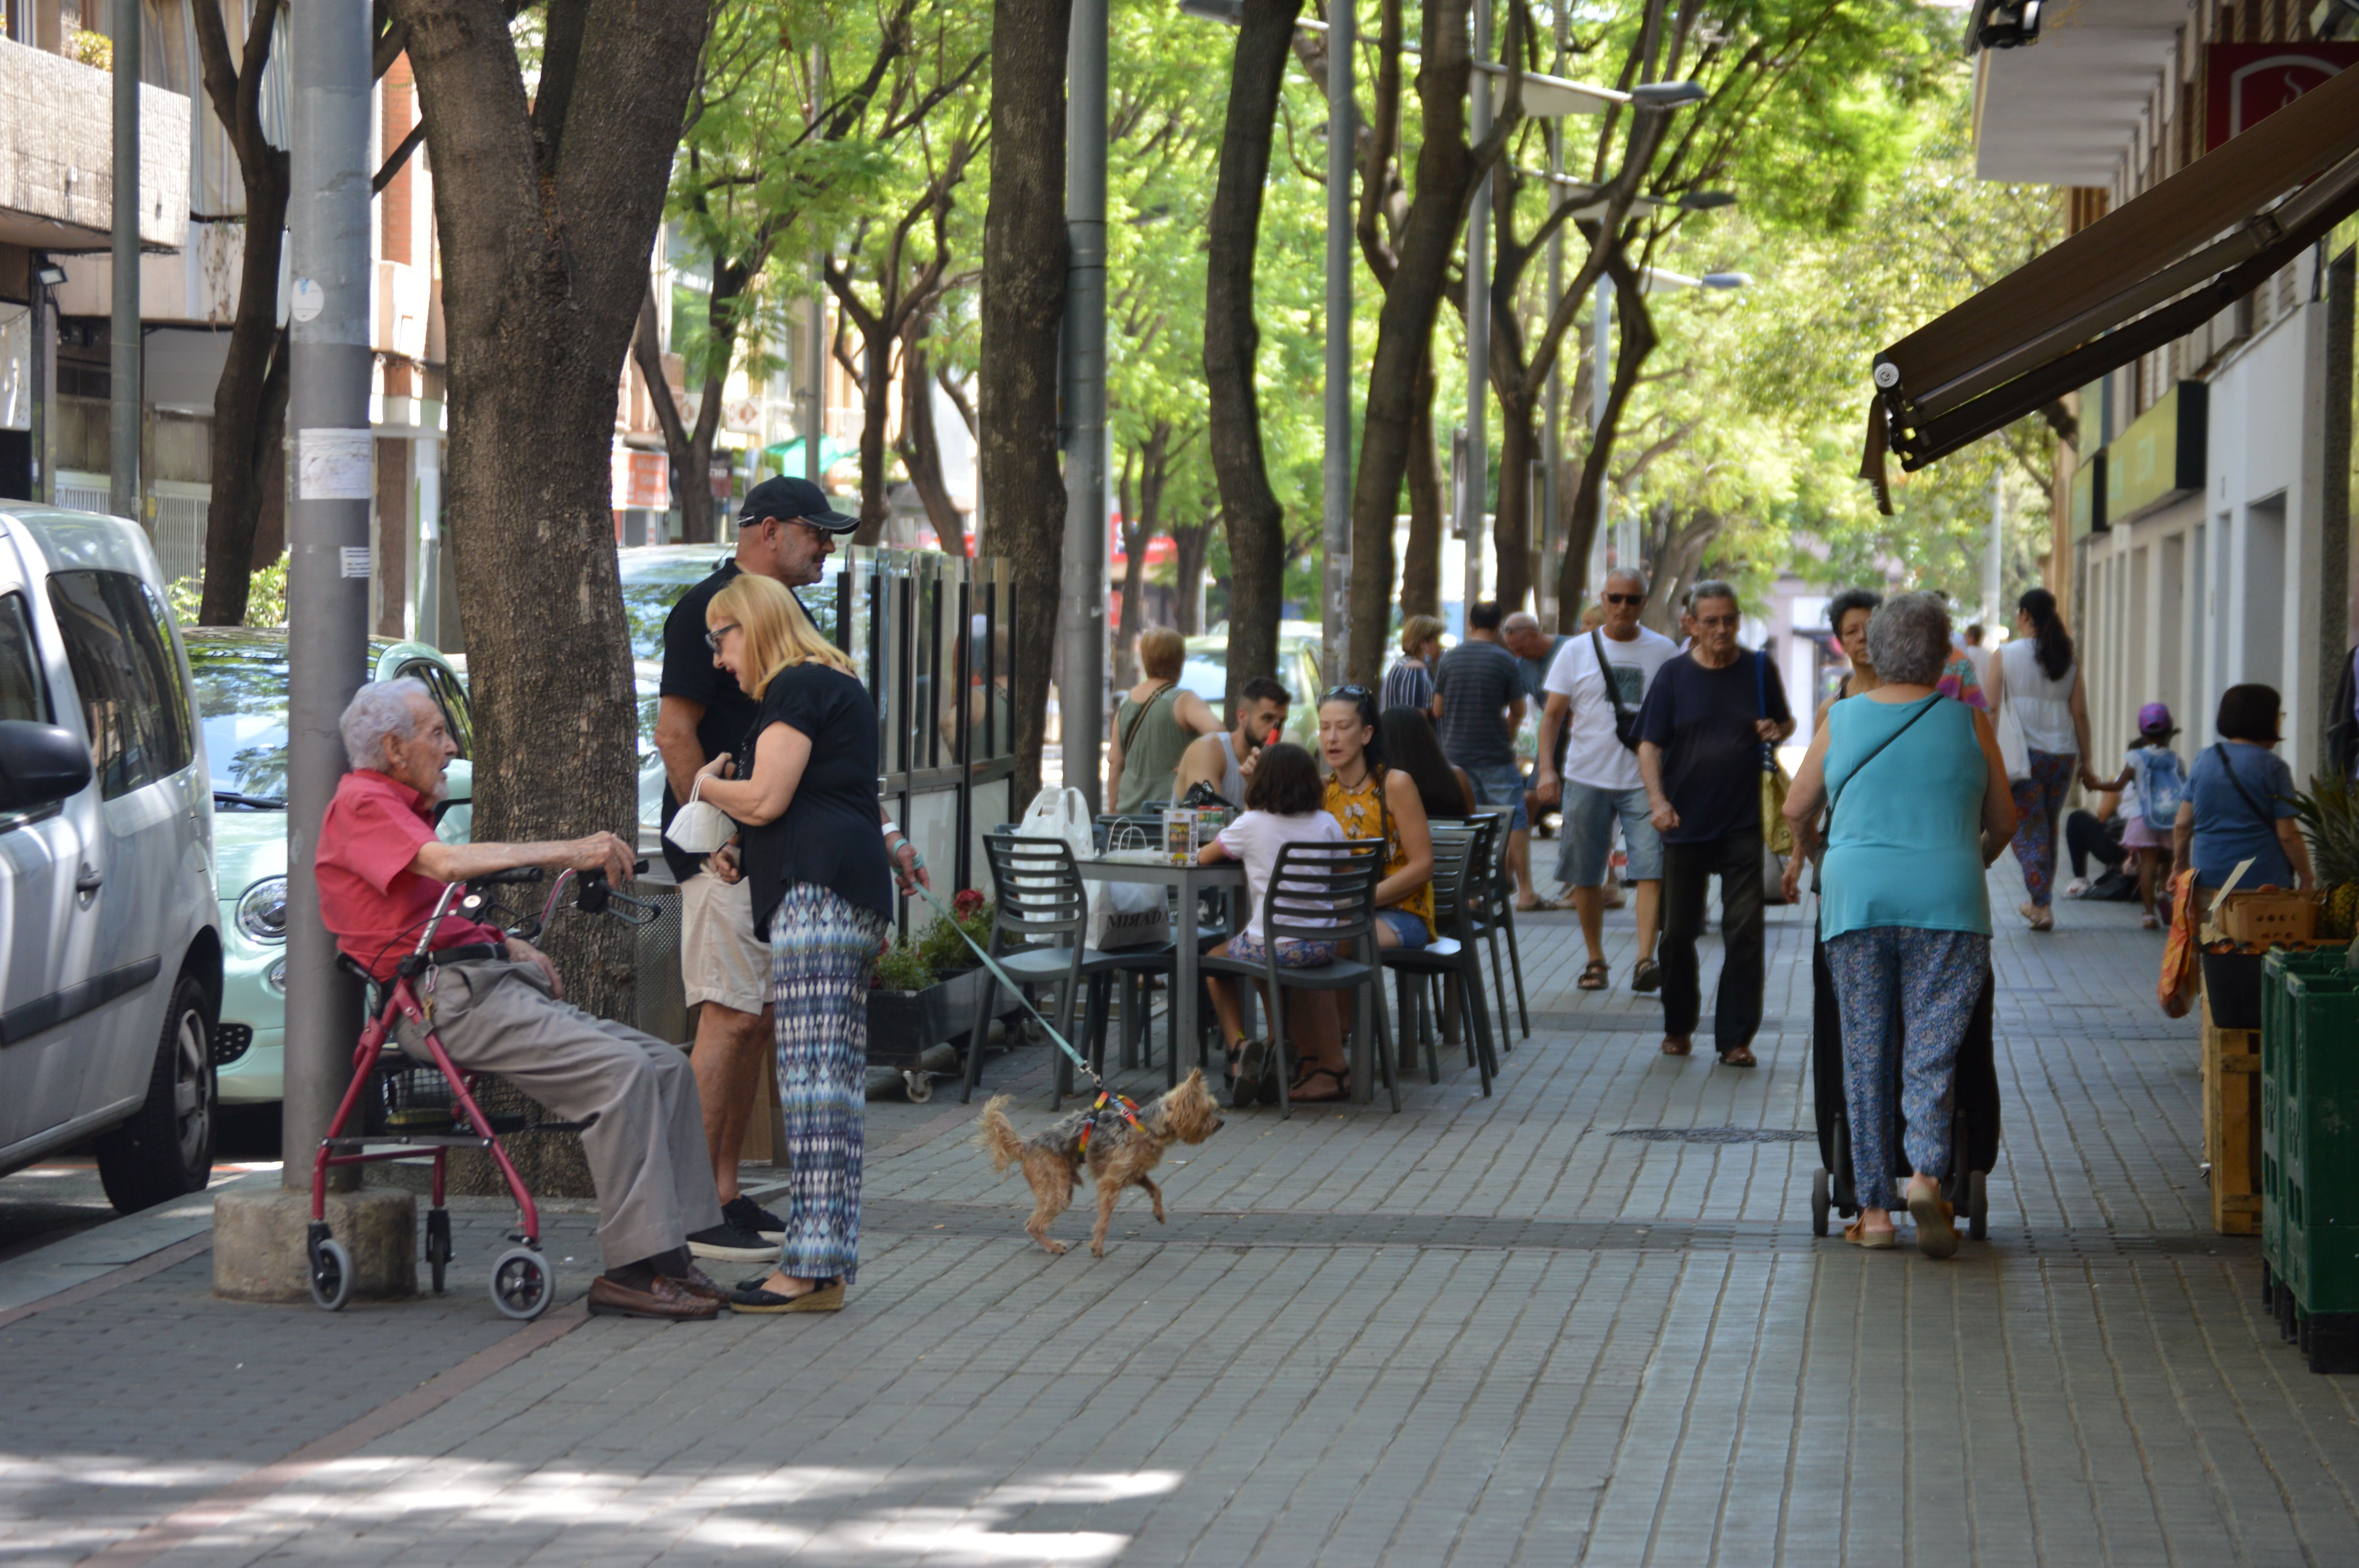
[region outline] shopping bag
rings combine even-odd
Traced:
[[[2170,882],[2171,918],[2157,990],[2163,1011],[2171,1018],[2184,1018],[2192,1008],[2200,988],[2201,972],[2195,873],[2191,871],[2180,872]]]
[[[1169,896],[1160,885],[1089,881],[1082,882],[1088,914],[1083,946],[1095,949],[1140,946],[1169,940]],[[1016,828],[1016,837],[1063,841],[1079,863],[1087,861],[1095,852],[1087,802],[1077,788],[1043,788],[1027,807]]]
[[[2027,745],[2018,716],[2011,701],[2003,701],[1995,721],[1996,738],[2010,783],[2026,781],[2031,776]]]

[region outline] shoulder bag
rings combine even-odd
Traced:
[[[1639,710],[1625,707],[1619,695],[1618,687],[1603,649],[1601,633],[1593,628],[1590,635],[1602,680],[1614,710],[1615,737],[1625,748],[1635,752],[1640,744]]]
[[[1781,857],[1791,853],[1794,848],[1792,830],[1782,811],[1791,784],[1771,741],[1764,741],[1760,743],[1761,763],[1760,814],[1762,838],[1768,852]],[[1756,702],[1760,719],[1767,719],[1766,693],[1767,654],[1756,653]]]
[[[2256,799],[2238,775],[2230,754],[2225,750],[2225,741],[2215,742],[2214,751],[2232,786],[2242,800],[2261,820],[2267,832],[2274,836],[2277,820],[2275,815]]]

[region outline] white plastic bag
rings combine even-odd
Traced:
[[[1082,885],[1089,910],[1084,946],[1098,950],[1151,944],[1169,939],[1169,896],[1160,885],[1088,881]],[[1045,788],[1031,801],[1016,830],[1018,837],[1065,842],[1078,863],[1093,857],[1095,850],[1086,800],[1076,788]]]
[[[703,777],[700,776],[691,791],[690,799],[681,806],[664,832],[663,837],[682,851],[693,854],[710,854],[722,849],[737,831],[737,824],[718,808],[700,799]]]

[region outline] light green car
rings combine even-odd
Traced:
[[[223,999],[214,1045],[220,1098],[226,1103],[272,1102],[281,1098],[288,905],[285,781],[288,760],[288,647],[286,632],[189,627],[182,633],[191,668],[213,791],[216,885],[224,952]],[[451,801],[437,830],[447,840],[464,841],[469,828],[473,732],[464,681],[445,656],[426,643],[371,640],[371,679],[413,676],[424,681],[440,707],[460,754],[448,772]]]
[[[1316,700],[1322,692],[1321,667],[1321,633],[1319,623],[1289,621],[1280,622],[1277,677],[1292,695],[1285,732],[1288,739],[1315,751],[1317,729]],[[1186,639],[1186,663],[1179,685],[1203,698],[1219,715],[1225,690],[1228,640],[1226,623],[1223,622],[1207,633]]]

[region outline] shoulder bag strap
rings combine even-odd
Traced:
[[[1147,714],[1155,704],[1176,687],[1172,686],[1167,686],[1155,692],[1145,703],[1138,705],[1138,710],[1125,730],[1123,737],[1123,747],[1127,757],[1138,729],[1142,726]]]
[[[1619,696],[1618,687],[1603,646],[1602,633],[1593,628],[1590,635],[1601,677],[1616,718],[1617,725],[1624,719],[1627,710]]]
[[[2277,818],[2254,797],[2238,775],[2231,756],[2225,750],[2225,741],[2215,742],[2214,750],[2217,753],[2230,783],[2244,802],[2262,821],[2265,827],[2273,834],[2276,830]]]
[[[1874,748],[1851,771],[1831,797],[1828,807],[1828,827],[1831,834],[1835,807],[1843,792],[1854,779],[1887,747],[1897,741],[1943,699],[1938,694],[1923,700],[1923,706],[1902,725]]]

